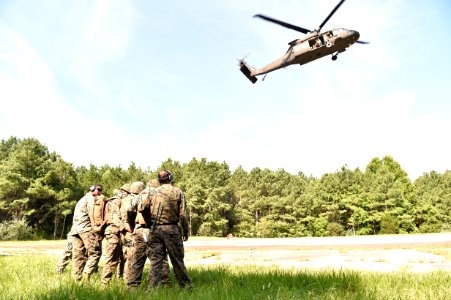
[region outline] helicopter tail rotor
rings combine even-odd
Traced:
[[[256,76],[251,75],[252,73],[252,67],[248,66],[246,62],[243,59],[239,61],[239,63],[240,71],[254,84],[256,83],[258,79],[257,80]]]

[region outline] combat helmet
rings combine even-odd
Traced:
[[[145,188],[145,184],[144,183],[140,181],[135,181],[137,182],[133,182],[130,186],[130,193],[137,194],[141,192]]]
[[[151,187],[155,188],[159,186],[160,185],[159,181],[155,179],[151,179],[151,181],[150,179],[147,185],[147,187]]]
[[[126,183],[122,185],[120,189],[120,190],[127,191],[125,192],[130,193],[130,188],[131,184],[130,183]]]

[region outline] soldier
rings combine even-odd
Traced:
[[[56,269],[56,273],[60,273],[59,274],[63,273],[65,269],[70,262],[72,258],[72,252],[73,246],[71,233],[69,232],[67,236],[67,241],[66,246],[63,253],[59,259],[57,263]]]
[[[123,278],[127,283],[127,277],[129,273],[129,263],[128,258],[131,254],[132,250],[132,229],[127,222],[127,216],[128,218],[126,207],[130,206],[130,202],[132,198],[130,194],[130,184],[126,182],[121,188],[121,198],[120,217],[124,227],[121,231],[121,235],[122,254],[120,258],[119,271],[118,275]]]
[[[155,229],[151,234],[149,245],[151,257],[150,256],[151,268],[149,282],[149,289],[160,286],[162,282],[162,267],[166,251],[169,255],[177,281],[182,288],[191,288],[192,284],[188,276],[184,261],[184,252],[183,241],[187,241],[189,236],[188,225],[186,214],[186,204],[183,192],[172,185],[173,177],[170,171],[166,170],[161,170],[158,174],[158,179],[160,186],[156,188],[156,191],[151,200],[150,213],[152,220],[156,225]],[[180,222],[181,228],[178,225]]]
[[[136,216],[130,208],[132,206],[132,202],[136,197],[144,188],[144,183],[140,181],[136,181],[129,185],[129,192],[127,196],[122,200],[121,207],[121,218],[124,223],[124,229],[122,250],[124,254],[124,279],[127,284],[130,274],[130,268],[131,260],[130,260],[133,255],[133,232],[135,224],[135,220]]]
[[[94,271],[97,266],[101,256],[101,236],[94,232],[94,227],[91,223],[92,218],[89,213],[94,206],[96,198],[94,197],[102,195],[102,185],[98,184],[90,187],[89,192],[77,202],[74,212],[72,228],[71,228],[73,247],[73,255],[72,259],[73,263],[72,275],[75,280],[79,281],[83,278],[88,279]]]
[[[116,190],[113,197],[109,198],[105,206],[105,233],[104,233],[106,242],[105,257],[101,281],[102,286],[106,287],[109,283],[115,270],[117,269],[122,253],[120,232],[124,230],[125,225],[121,218],[121,214],[120,210],[122,202],[121,196],[122,194],[121,190]]]
[[[130,275],[128,283],[128,287],[132,289],[137,287],[141,281],[145,264],[147,257],[150,259],[150,254],[148,244],[150,237],[152,225],[150,215],[150,199],[154,194],[160,183],[154,179],[148,182],[148,187],[141,192],[136,199],[137,201],[132,202],[131,210],[137,212],[135,228],[133,234],[133,255],[131,258],[130,271]],[[162,284],[171,285],[169,274],[169,267],[167,255],[165,255],[162,266]]]
[[[72,259],[73,245],[71,232],[69,232],[67,236],[67,241],[66,246],[63,253],[62,254],[57,263],[56,269],[56,273],[61,274],[63,273],[68,265]],[[94,270],[94,273],[98,271],[98,264]],[[85,256],[87,255],[85,250]]]

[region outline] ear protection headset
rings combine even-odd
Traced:
[[[173,177],[172,173],[168,170],[165,171],[168,173],[168,178],[171,183],[173,181]]]
[[[173,181],[173,177],[172,173],[168,170],[163,170],[166,172],[166,176],[162,177],[160,177],[159,173],[158,175],[159,181],[164,181],[169,180],[171,182]]]

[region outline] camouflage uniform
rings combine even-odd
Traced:
[[[122,273],[125,281],[127,282],[130,274],[130,258],[133,252],[132,242],[133,242],[132,236],[132,232],[126,231],[125,229],[121,231],[122,257],[119,267],[120,269],[119,273]],[[131,228],[133,231],[132,225],[135,225],[130,223],[128,210],[131,204],[131,200],[133,199],[133,195],[130,194],[123,198],[121,202],[120,212],[121,218],[124,224],[124,228]]]
[[[131,259],[130,274],[128,286],[132,288],[136,287],[141,283],[145,262],[148,257],[150,261],[150,252],[149,243],[151,232],[151,225],[149,205],[148,206],[149,201],[148,200],[156,191],[155,187],[158,186],[158,181],[141,192],[136,199],[136,201],[132,201],[132,205],[131,209],[137,209],[136,226],[133,235],[133,255]],[[162,265],[162,284],[170,285],[169,268],[167,253],[164,257]]]
[[[149,288],[161,286],[162,280],[162,267],[166,251],[169,255],[177,281],[182,288],[191,288],[192,284],[188,276],[184,261],[184,250],[181,229],[178,225],[179,221],[182,227],[184,240],[188,240],[188,224],[186,216],[186,204],[183,192],[177,188],[168,183],[164,183],[156,189],[156,193],[152,196],[150,210],[152,221],[157,224],[155,231],[151,234],[149,246],[151,257],[150,256],[151,268],[149,282]]]
[[[71,233],[69,233],[67,237],[67,241],[65,249],[63,253],[59,259],[57,263],[56,270],[57,273],[63,273],[65,269],[70,262],[72,258],[72,255],[73,245]]]
[[[87,194],[78,201],[75,207],[73,221],[72,230],[71,228],[73,247],[73,255],[72,259],[73,263],[72,275],[75,280],[81,280],[83,276],[89,277],[95,270],[101,257],[101,247],[99,235],[92,230],[89,212],[94,204],[95,198],[89,191]]]
[[[108,199],[105,208],[105,233],[104,233],[106,242],[105,257],[101,281],[102,285],[107,285],[111,279],[118,266],[122,253],[120,232],[124,230],[124,224],[121,219],[120,209],[122,201],[119,196],[119,193],[116,193],[112,198]]]

